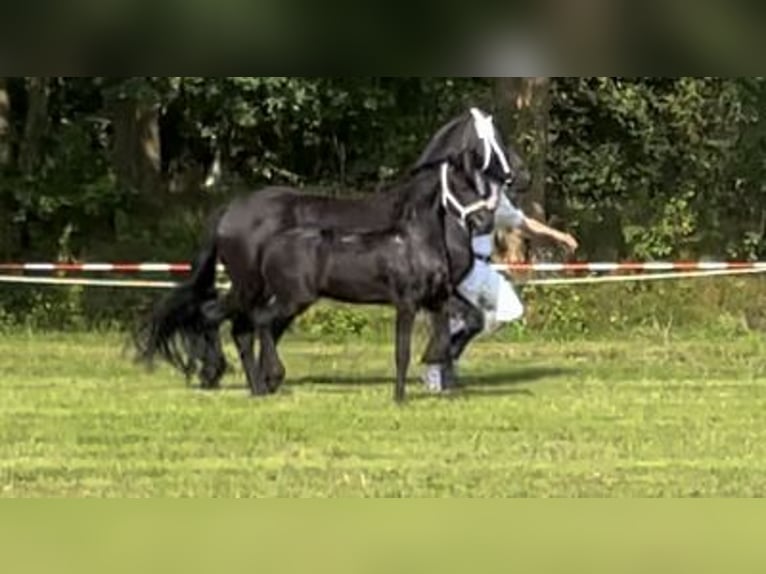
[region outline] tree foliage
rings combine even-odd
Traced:
[[[0,220],[5,231],[0,238],[0,255],[3,259],[189,256],[206,213],[236,189],[280,182],[342,194],[369,191],[408,167],[437,126],[469,105],[479,105],[503,115],[510,102],[497,97],[496,81],[484,79],[227,77],[30,78],[13,76],[0,82]],[[532,145],[542,125],[548,125],[545,161],[545,210],[583,238],[583,257],[763,257],[766,210],[764,147],[766,140],[766,88],[762,79],[674,78],[560,78],[551,80],[548,105],[539,107],[547,116],[535,134],[510,133],[506,140]],[[204,185],[217,161],[222,167],[223,181],[212,187]]]
[[[687,256],[758,256],[763,250],[763,222],[766,206],[763,187],[763,81],[701,78],[660,79],[582,78],[555,81],[554,86],[548,164],[550,168],[549,195],[592,243],[606,242],[619,246],[624,254],[642,259]],[[613,233],[600,235],[599,228]]]

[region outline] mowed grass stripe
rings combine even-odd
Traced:
[[[185,387],[183,379],[163,367],[150,374],[136,367],[122,351],[119,336],[80,335],[68,337],[5,337],[0,344],[0,487],[4,496],[564,496],[766,495],[764,412],[766,405],[762,339],[752,336],[721,340],[650,341],[645,339],[562,343],[529,342],[510,344],[488,341],[476,345],[462,368],[469,387],[454,398],[429,397],[415,380],[409,385],[410,401],[402,409],[391,402],[392,349],[389,344],[363,343],[325,345],[288,339],[283,351],[292,381],[280,395],[262,401],[248,398],[239,369],[231,370],[220,393],[206,393]]]

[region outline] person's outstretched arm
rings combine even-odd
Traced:
[[[522,231],[526,232],[533,236],[549,238],[563,246],[571,252],[574,252],[578,246],[577,240],[570,234],[555,229],[531,217],[525,215],[519,227]]]
[[[499,205],[495,213],[495,221],[498,228],[503,229],[519,229],[533,236],[549,238],[562,245],[572,252],[576,250],[578,246],[577,240],[570,234],[555,229],[545,224],[540,221],[528,216],[520,209],[514,206],[504,193],[501,197]]]

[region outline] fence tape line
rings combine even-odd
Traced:
[[[692,271],[758,269],[766,269],[766,262],[750,262],[734,261],[728,262],[696,261],[660,262],[586,262],[564,263],[499,263],[492,266],[496,269],[518,271],[551,272],[577,271],[583,272],[652,271]]]
[[[0,283],[32,284],[39,285],[57,285],[80,286],[120,287],[135,288],[161,288],[166,289],[176,287],[177,283],[170,281],[158,281],[95,279],[65,278],[39,277],[28,277],[22,276],[0,275]]]
[[[636,275],[626,275],[591,277],[520,280],[513,282],[518,285],[539,286],[552,286],[575,285],[607,283],[617,283],[694,278],[698,278],[722,276],[747,275],[753,274],[766,273],[766,266],[747,269],[716,269],[712,270],[677,272]]]
[[[555,286],[648,281],[726,276],[747,275],[766,273],[766,267],[745,269],[715,269],[711,270],[646,274],[640,275],[626,275],[591,277],[522,280],[514,281],[515,285],[538,286]],[[0,275],[0,283],[14,284],[85,286],[128,288],[145,288],[168,289],[176,287],[179,283],[170,281],[133,280],[75,278],[35,277],[30,277],[14,275]],[[229,281],[217,284],[218,289],[228,289],[230,285]]]
[[[584,262],[562,263],[545,262],[531,263],[500,263],[493,265],[494,268],[504,270],[547,273],[564,272],[604,272],[637,271],[651,272],[662,271],[690,271],[756,269],[766,269],[766,261],[751,262],[739,261],[730,261],[718,262],[714,261],[640,262]],[[105,262],[89,263],[72,263],[33,262],[29,263],[0,263],[0,271],[57,272],[100,272],[131,273],[188,273],[191,269],[190,263],[159,263],[155,262],[125,263],[109,263]],[[223,271],[223,266],[218,264],[218,271]]]
[[[188,273],[191,269],[191,265],[187,263],[0,263],[0,271],[22,271],[45,272],[65,271],[74,272],[127,272],[142,273],[159,272]]]
[[[180,283],[171,281],[137,280],[63,278],[37,277],[29,277],[10,275],[0,275],[0,283],[13,283],[39,285],[91,286],[104,287],[148,288],[167,289],[171,289],[180,285]],[[230,288],[230,281],[217,283],[217,288],[226,290]]]

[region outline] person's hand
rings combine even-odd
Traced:
[[[567,233],[560,233],[558,239],[560,244],[564,245],[569,252],[573,252],[577,249],[579,245],[577,241],[571,234]]]

